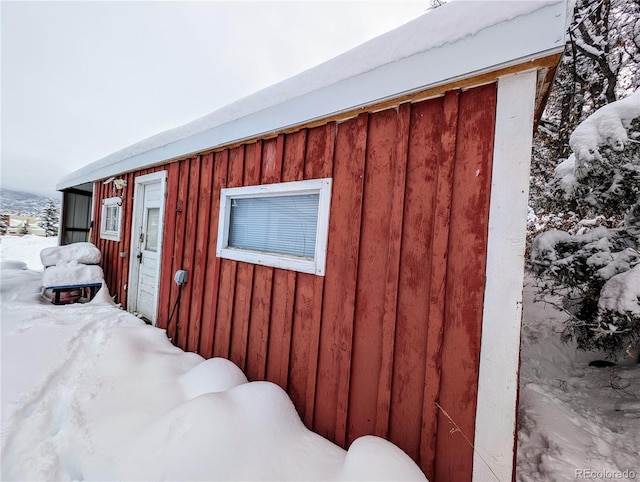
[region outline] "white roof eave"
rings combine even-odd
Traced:
[[[251,111],[252,105],[260,105],[264,97],[284,86],[294,89],[296,78],[301,77],[300,81],[313,78],[314,74],[322,75],[331,65],[331,61],[246,98],[243,107],[249,112],[200,131],[180,137],[179,128],[168,132],[168,142],[162,142],[162,134],[148,140],[149,149],[142,147],[129,156],[126,149],[81,168],[62,179],[57,186],[59,190],[188,156],[197,153],[300,125],[386,100],[531,60],[561,52],[564,47],[566,1],[538,3],[538,8],[509,20],[501,22],[452,42],[422,51],[326,85],[255,111]],[[357,48],[336,59],[344,64],[349,55],[359,55]],[[469,2],[478,4],[486,2]]]

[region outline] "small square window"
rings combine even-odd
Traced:
[[[324,276],[332,179],[326,178],[313,180],[222,189],[221,194],[217,252],[217,256],[224,258],[320,275]]]
[[[120,241],[121,212],[122,210],[122,199],[119,197],[105,198],[102,203],[102,210],[100,232],[100,238],[115,241]]]

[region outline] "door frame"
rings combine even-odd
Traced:
[[[131,224],[131,238],[130,245],[128,287],[127,302],[127,310],[131,312],[137,311],[138,295],[138,285],[140,268],[140,264],[135,254],[140,246],[139,233],[144,217],[144,201],[143,188],[147,185],[156,183],[160,183],[160,190],[161,200],[159,218],[158,261],[156,269],[156,277],[157,281],[155,297],[156,301],[150,321],[154,327],[157,323],[159,287],[160,283],[160,276],[163,245],[164,223],[164,216],[166,200],[166,190],[167,170],[157,172],[135,177],[134,182],[135,186],[134,191],[133,208]]]

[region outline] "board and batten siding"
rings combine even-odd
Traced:
[[[464,437],[473,443],[475,424],[496,103],[496,82],[466,90],[447,91],[443,96],[360,115],[198,155],[134,173],[124,174],[123,228],[120,242],[101,240],[96,228],[93,239],[102,251],[105,274],[110,291],[125,307],[134,177],[163,169],[168,171],[164,235],[160,282],[158,325],[164,329],[179,291],[172,276],[177,269],[189,270],[189,280],[167,332],[177,346],[205,357],[226,357],[238,365],[251,380],[270,380],[287,390],[306,426],[344,447],[363,434],[376,434],[393,442],[415,459],[431,481],[471,480],[473,451]],[[325,277],[217,258],[216,247],[221,188],[321,178],[333,178]],[[112,197],[112,184],[95,183],[96,199]],[[100,204],[95,203],[95,227],[100,225]]]

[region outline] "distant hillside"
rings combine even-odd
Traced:
[[[15,191],[3,188],[0,188],[0,214],[33,215],[38,215],[46,204],[49,198],[40,195],[24,192]],[[54,198],[54,202],[59,209],[60,207],[60,201]]]

